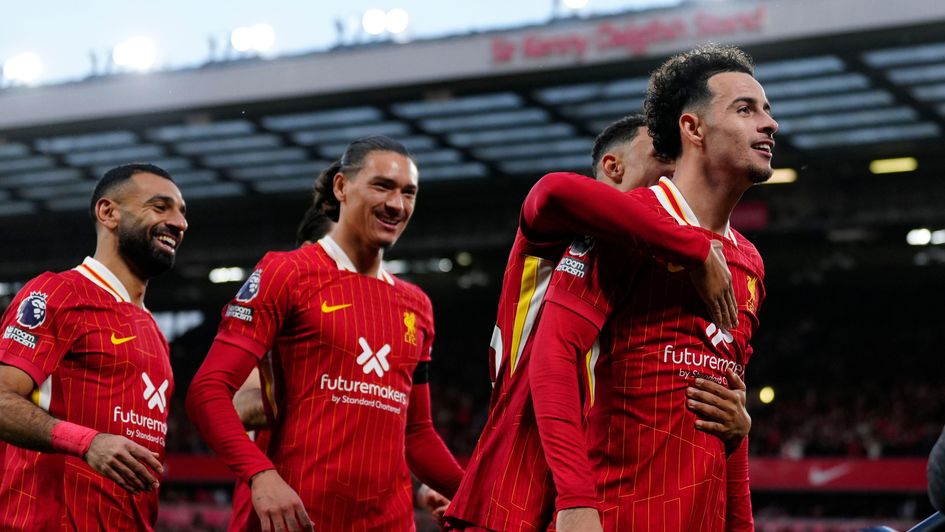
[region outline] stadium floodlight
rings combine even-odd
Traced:
[[[409,24],[409,14],[405,9],[396,8],[389,10],[386,14],[386,28],[389,33],[396,35],[403,33],[407,28]]]
[[[212,269],[209,273],[209,280],[213,283],[218,284],[222,283],[243,281],[246,277],[245,271],[241,268],[237,267],[221,267]]]
[[[272,26],[263,23],[256,24],[251,28],[253,32],[253,49],[259,52],[265,52],[271,49],[275,42],[275,32]]]
[[[448,258],[440,258],[437,262],[436,266],[439,271],[445,273],[452,271],[453,267],[453,262]]]
[[[120,67],[128,68],[140,71],[145,71],[151,68],[154,64],[157,57],[157,49],[153,41],[145,37],[135,37],[117,44],[113,50],[112,56],[114,64]]]
[[[375,8],[366,10],[362,17],[362,26],[365,32],[372,36],[381,35],[387,29],[387,15],[383,10]]]
[[[251,28],[247,27],[238,27],[231,31],[230,40],[232,48],[238,52],[246,52],[252,50],[253,36]]]
[[[792,183],[797,180],[797,172],[791,168],[780,168],[778,169],[774,169],[771,177],[763,184],[779,184]]]
[[[945,229],[936,230],[931,232],[930,244],[934,245],[940,245],[945,244]]]
[[[15,84],[32,84],[37,81],[42,71],[42,61],[35,53],[27,52],[14,56],[3,63],[3,78],[8,81]]]
[[[873,160],[870,164],[870,171],[874,174],[880,174],[910,172],[916,170],[918,165],[916,159],[912,157],[900,157],[902,158],[884,159]]]
[[[265,52],[271,49],[275,41],[275,32],[271,25],[260,23],[249,27],[240,27],[236,28],[231,32],[230,41],[232,48],[238,52],[247,52],[251,51],[260,52]]]
[[[906,239],[908,244],[914,246],[921,246],[928,245],[932,239],[932,232],[926,228],[917,228],[919,229],[914,229],[908,232]]]
[[[775,392],[773,388],[769,386],[765,386],[760,390],[759,395],[759,400],[764,404],[769,404],[774,401],[775,396]]]
[[[563,4],[568,8],[574,10],[579,10],[584,8],[588,4],[588,0],[563,0]]]

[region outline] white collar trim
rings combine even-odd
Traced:
[[[683,195],[674,184],[672,180],[664,176],[660,178],[660,183],[649,188],[655,193],[663,208],[675,218],[680,225],[692,225],[698,227],[702,227],[698,219]],[[723,233],[732,243],[737,245],[737,242],[730,226],[730,222],[727,222]],[[664,185],[669,191],[669,196],[666,191],[660,184]],[[674,206],[678,204],[678,209]]]
[[[318,243],[335,262],[340,270],[358,273],[353,263],[349,257],[335,240],[328,235],[317,241]],[[392,285],[394,284],[394,278],[384,269],[383,264],[378,268],[377,278]]]
[[[120,280],[102,263],[91,257],[86,257],[82,263],[74,269],[89,280],[107,292],[120,302],[131,302],[130,296],[126,288]]]

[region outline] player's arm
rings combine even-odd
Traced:
[[[537,241],[554,241],[580,234],[623,244],[630,240],[650,246],[660,258],[694,268],[702,264],[709,254],[709,239],[699,232],[681,226],[672,219],[658,215],[658,212],[635,195],[624,193],[599,181],[574,173],[553,173],[543,176],[531,189],[523,204],[521,223],[523,231],[529,239]]]
[[[726,532],[754,532],[749,480],[748,447],[748,437],[741,439],[737,448],[727,457],[726,474]]]
[[[450,500],[435,490],[424,484],[420,484],[415,491],[415,505],[419,508],[428,512],[436,519],[441,522],[450,504]]]
[[[262,398],[262,393],[260,377],[258,368],[254,368],[243,384],[242,384],[233,397],[233,404],[245,429],[250,430],[268,427],[268,423]]]
[[[601,525],[596,503],[595,479],[590,461],[583,428],[578,365],[599,334],[598,326],[565,306],[552,301],[545,301],[536,333],[529,370],[529,379],[540,437],[545,456],[552,473],[557,493],[555,504],[558,511],[557,530],[564,532],[568,530],[600,530]]]
[[[96,431],[90,428],[57,419],[51,416],[28,399],[35,387],[33,379],[25,371],[10,365],[0,364],[0,420],[0,439],[11,444],[36,451],[66,453],[83,459],[96,471],[112,480],[124,489],[133,493],[157,488],[159,484],[152,470],[159,474],[164,472],[158,455],[124,437]]]
[[[576,235],[586,235],[623,244],[630,240],[638,246],[645,246],[663,260],[680,264],[693,272],[692,278],[700,295],[707,305],[712,321],[727,329],[737,324],[737,307],[731,282],[731,275],[723,258],[720,263],[721,250],[712,251],[709,240],[701,232],[680,225],[641,200],[638,195],[623,193],[601,182],[577,174],[567,173],[553,173],[545,176],[531,189],[523,204],[521,222],[523,234],[530,239],[538,242],[558,240]]]
[[[233,404],[233,399],[237,389],[244,383],[266,349],[260,346],[252,351],[225,340],[226,335],[220,332],[188,389],[186,408],[189,417],[210,447],[237,476],[251,485],[254,506],[259,516],[264,530],[271,530],[271,524],[277,530],[311,529],[311,522],[297,493],[280,477],[271,461],[245,434],[243,424]]]
[[[432,421],[429,385],[429,361],[421,361],[415,372],[408,407],[405,444],[406,448],[406,459],[411,472],[422,482],[450,499],[455,495],[463,476],[463,471],[435,429]]]

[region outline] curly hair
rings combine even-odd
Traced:
[[[648,128],[652,137],[655,151],[662,157],[671,160],[678,158],[682,149],[681,137],[678,125],[679,117],[687,110],[705,103],[710,99],[711,93],[707,85],[709,78],[719,73],[734,72],[754,75],[754,65],[750,56],[737,47],[711,43],[690,51],[675,55],[662,64],[651,76],[644,101],[644,111]]]
[[[377,151],[386,151],[400,154],[412,160],[412,156],[406,148],[399,142],[389,137],[381,135],[376,135],[355,140],[347,146],[341,158],[333,163],[323,171],[315,180],[313,188],[313,203],[309,210],[315,210],[305,216],[312,216],[323,215],[333,222],[338,222],[340,213],[340,203],[334,194],[333,186],[334,176],[341,172],[351,177],[360,170],[364,163],[365,158],[371,153]]]

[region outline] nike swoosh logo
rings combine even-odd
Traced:
[[[676,273],[685,269],[683,266],[680,266],[670,262],[671,263],[667,263],[667,270],[671,273]]]
[[[352,304],[345,304],[330,306],[326,302],[322,301],[321,310],[324,313],[331,313],[352,306]]]
[[[123,338],[117,338],[114,332],[111,335],[111,343],[116,346],[130,341],[136,338],[136,336],[132,336]]]
[[[811,485],[816,486],[821,486],[829,483],[847,474],[851,469],[849,464],[840,464],[831,468],[822,469],[816,466],[811,467],[809,471],[808,479]]]

